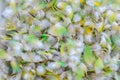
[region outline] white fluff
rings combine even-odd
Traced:
[[[37,66],[36,70],[38,75],[44,75],[46,71],[44,67],[42,66]]]
[[[66,12],[66,14],[72,13],[72,7],[71,6],[67,6],[65,10]]]
[[[79,14],[75,14],[73,18],[74,23],[75,22],[79,22],[81,19],[80,15]]]
[[[6,18],[10,19],[14,14],[13,10],[10,8],[9,7],[5,8],[5,9],[2,13],[2,15]]]

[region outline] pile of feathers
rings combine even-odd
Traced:
[[[120,0],[0,0],[0,80],[120,80],[120,4]]]

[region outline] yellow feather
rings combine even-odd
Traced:
[[[84,30],[86,32],[83,32],[87,35],[88,34],[92,34],[92,29],[89,27],[85,27]]]
[[[14,24],[14,23],[11,22],[6,25],[6,30],[15,30],[16,28]]]
[[[84,20],[80,20],[80,25],[84,26],[85,21]]]
[[[80,3],[84,3],[85,0],[80,0]]]
[[[95,6],[100,6],[100,3],[96,1],[94,3]]]

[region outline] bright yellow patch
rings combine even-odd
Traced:
[[[84,3],[85,0],[80,0],[80,3]]]
[[[88,34],[92,34],[92,29],[89,27],[85,27],[84,31],[85,29],[85,32],[83,33]]]
[[[31,14],[35,15],[36,13],[37,12],[33,9],[32,9],[28,12]]]
[[[94,3],[95,6],[100,6],[100,3],[96,1]]]
[[[60,80],[60,75],[56,75],[56,79],[59,80]]]
[[[84,23],[85,21],[84,20],[80,20],[80,25],[83,25],[84,27]]]

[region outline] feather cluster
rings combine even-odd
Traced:
[[[61,0],[0,0],[0,80],[120,80],[120,5],[120,1],[118,0]]]

